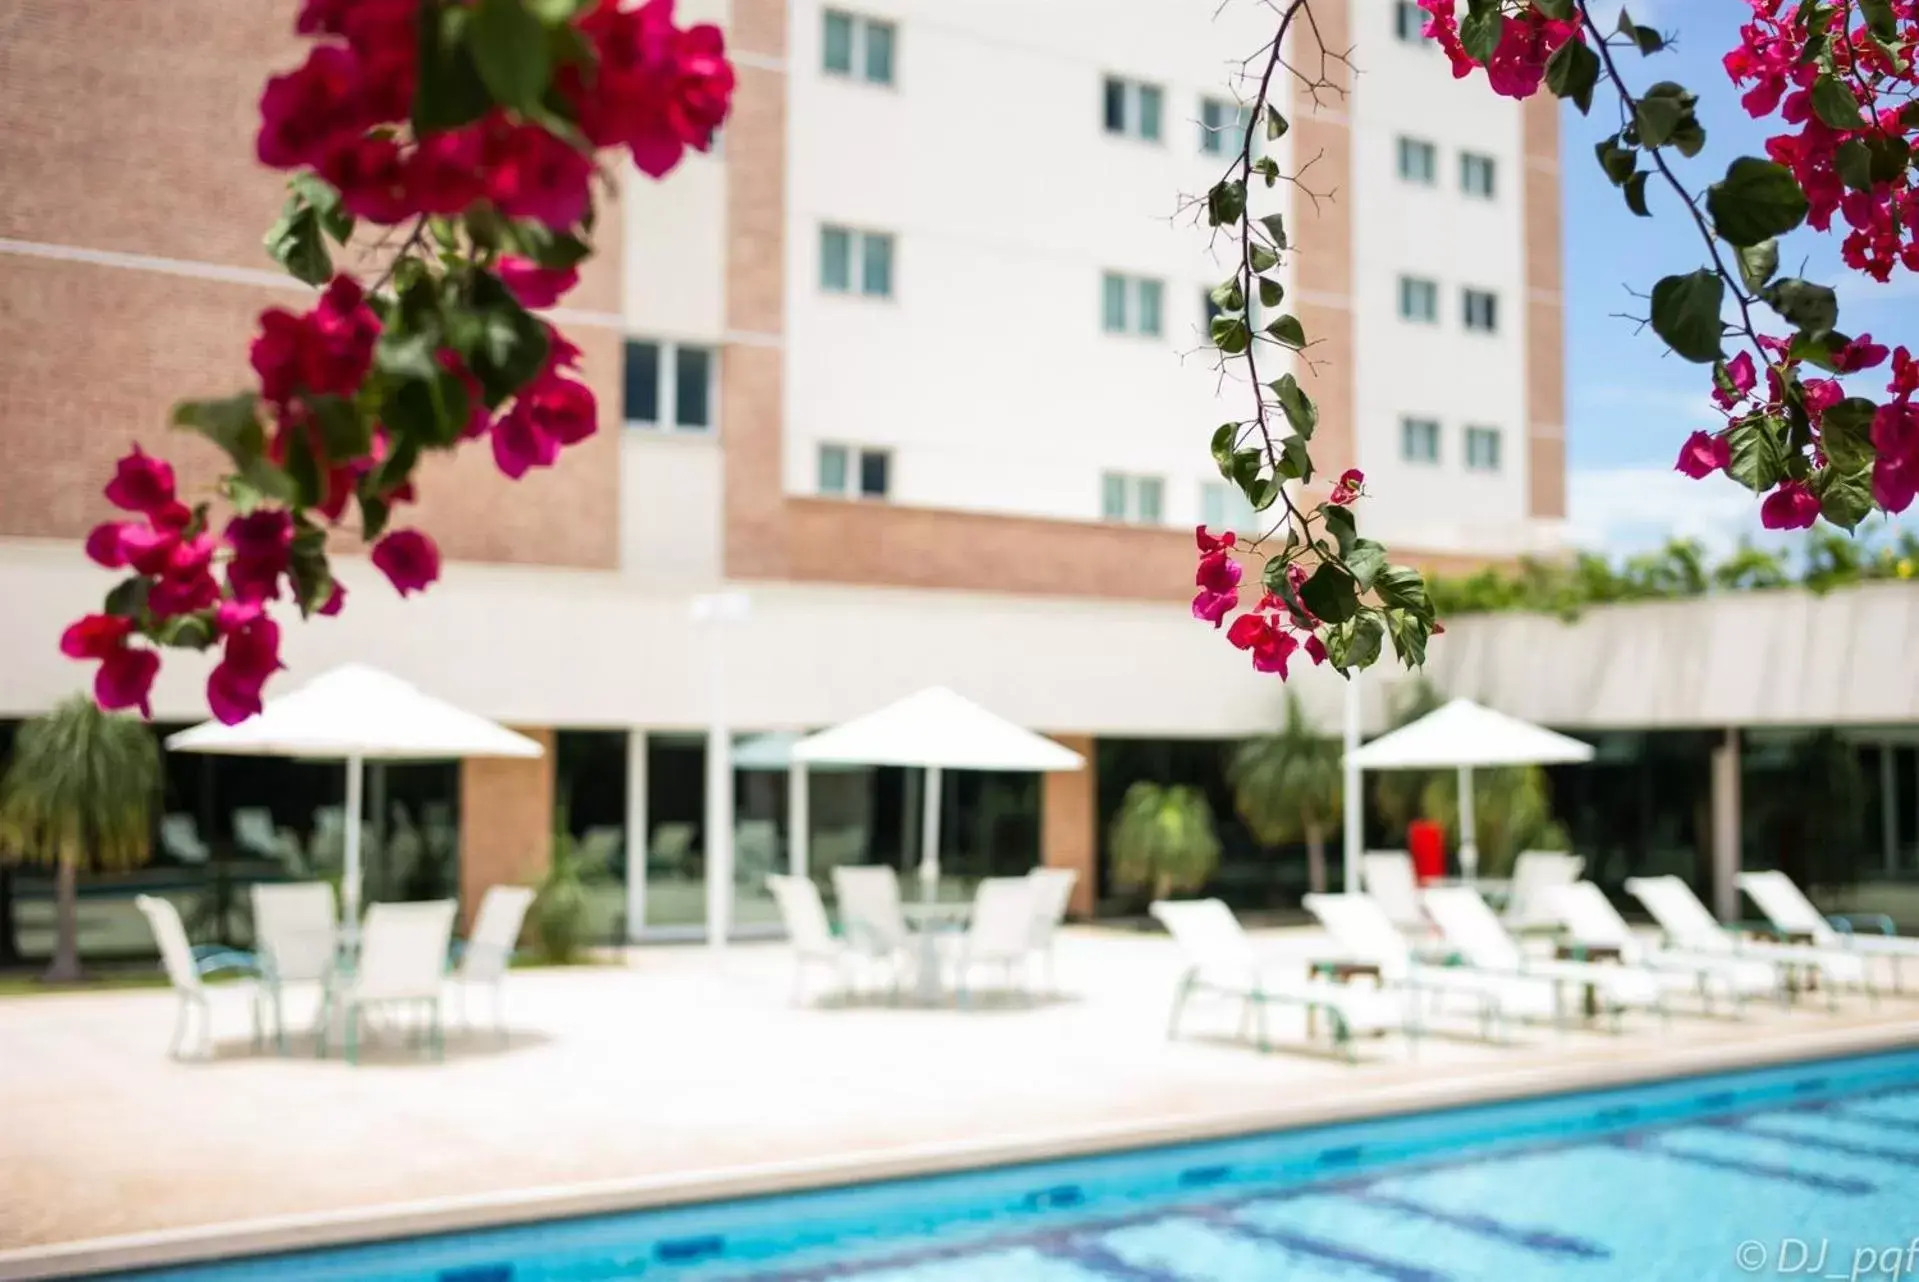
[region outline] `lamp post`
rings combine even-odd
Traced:
[[[733,837],[734,815],[732,751],[726,704],[726,640],[730,632],[726,625],[743,621],[750,615],[750,600],[743,592],[730,591],[700,595],[692,601],[692,618],[708,629],[707,646],[709,695],[705,803],[705,896],[707,943],[710,949],[724,950],[730,929],[733,900]]]

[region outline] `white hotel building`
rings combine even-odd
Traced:
[[[628,182],[590,275],[561,315],[601,396],[602,431],[555,470],[510,487],[480,452],[430,473],[417,518],[450,556],[443,581],[405,605],[359,560],[342,562],[354,598],[342,618],[291,625],[281,690],[346,659],[370,662],[553,744],[546,761],[387,770],[385,822],[457,826],[452,864],[391,871],[387,894],[535,876],[557,803],[573,829],[617,832],[627,933],[635,937],[705,929],[703,748],[723,670],[725,721],[739,735],[823,727],[937,683],[1079,748],[1096,768],[1046,780],[949,778],[945,844],[957,872],[1053,861],[1083,868],[1081,910],[1093,907],[1102,816],[1121,777],[1274,725],[1284,692],[1189,614],[1194,525],[1243,522],[1207,455],[1211,427],[1244,414],[1243,391],[1222,383],[1204,339],[1207,289],[1225,275],[1182,203],[1223,173],[1236,67],[1272,36],[1266,6],[1167,0],[865,0],[842,10],[806,0],[681,0],[681,14],[725,23],[741,76],[733,115],[713,155],[692,157],[664,183]],[[295,60],[289,3],[181,0],[167,22],[90,27],[92,4],[28,4],[1,97],[16,138],[0,145],[0,603],[0,720],[41,712],[86,677],[54,649],[60,625],[97,602],[108,580],[85,562],[77,540],[107,512],[97,489],[129,441],[161,439],[167,403],[239,384],[253,315],[289,295],[256,246],[277,205],[277,179],[251,166],[248,123],[262,73]],[[1551,103],[1518,104],[1453,80],[1409,1],[1315,0],[1323,31],[1360,69],[1344,101],[1290,103],[1291,132],[1265,148],[1328,202],[1291,197],[1287,304],[1313,338],[1321,472],[1358,464],[1369,477],[1363,524],[1410,561],[1453,569],[1555,547],[1564,513],[1558,134]],[[335,774],[315,765],[173,761],[167,803],[219,857],[268,858],[235,837],[234,810],[264,808],[309,851],[314,810],[338,803]],[[914,788],[896,771],[813,779],[811,845],[822,858],[910,858]],[[786,789],[775,772],[742,772],[733,923],[747,929],[769,916],[756,872],[784,845]],[[155,710],[166,723],[202,716],[204,665],[170,655]],[[745,622],[696,624],[692,601],[724,588],[751,599]],[[1337,679],[1312,671],[1294,680],[1318,708],[1337,706]],[[214,463],[179,438],[163,442],[197,485]],[[82,96],[104,83],[127,99],[110,111]],[[163,840],[157,868],[195,862]],[[57,139],[25,126],[61,119]]]

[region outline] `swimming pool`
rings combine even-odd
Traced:
[[[140,1280],[379,1279],[385,1282],[567,1282],[635,1278],[672,1282],[1269,1282],[1590,1279],[1596,1282],[1795,1276],[1855,1278],[1919,1277],[1919,1051],[1768,1067],[1768,1069],[844,1189],[489,1230],[141,1273]]]

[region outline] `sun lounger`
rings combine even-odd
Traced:
[[[1685,951],[1735,955],[1764,960],[1778,968],[1781,981],[1796,992],[1802,979],[1814,977],[1825,982],[1830,1005],[1836,1005],[1837,989],[1844,984],[1860,987],[1871,997],[1876,997],[1865,957],[1857,952],[1741,939],[1721,926],[1682,878],[1666,876],[1627,879],[1624,887],[1647,908],[1672,946]]]
[[[1525,851],[1518,855],[1513,868],[1510,892],[1503,915],[1504,925],[1511,931],[1529,931],[1549,927],[1555,923],[1544,905],[1545,898],[1553,889],[1577,882],[1584,866],[1583,858],[1562,852],[1546,851]]]
[[[1693,975],[1703,1004],[1710,1011],[1715,993],[1726,995],[1736,1013],[1745,997],[1777,997],[1783,1000],[1788,996],[1775,967],[1765,961],[1721,953],[1699,952],[1649,946],[1637,937],[1603,892],[1590,881],[1552,888],[1542,897],[1541,908],[1563,927],[1576,959],[1593,960],[1592,954],[1609,953],[1627,964]]]
[[[1346,985],[1312,977],[1303,961],[1289,964],[1260,959],[1227,905],[1216,899],[1188,901],[1156,901],[1149,910],[1173,936],[1187,962],[1175,994],[1168,1035],[1175,1038],[1186,1001],[1197,990],[1213,991],[1241,1001],[1241,1035],[1252,1023],[1260,1050],[1269,1049],[1264,1008],[1273,1003],[1301,1007],[1310,1017],[1323,1012],[1328,1018],[1334,1043],[1350,1059],[1355,1058],[1353,1040],[1356,1034],[1399,1029],[1412,1041],[1418,1034],[1414,1011],[1402,992]]]
[[[1890,958],[1895,992],[1903,991],[1902,972],[1904,958],[1919,958],[1919,938],[1904,938],[1895,933],[1893,920],[1883,915],[1829,917],[1821,913],[1783,871],[1739,873],[1738,884],[1773,924],[1787,939],[1803,939],[1815,947]],[[1854,923],[1871,919],[1879,933],[1856,931]]]
[[[176,1058],[185,1057],[189,1040],[196,1043],[202,1056],[212,1055],[212,1019],[208,990],[203,981],[207,976],[234,971],[249,977],[233,980],[227,987],[247,1000],[251,1011],[254,1049],[260,1049],[267,1024],[267,993],[258,981],[255,957],[214,945],[191,946],[175,905],[157,896],[137,895],[134,902],[152,928],[164,968],[180,1002],[170,1052]],[[275,1024],[274,1032],[284,1052],[284,1036]],[[192,1037],[195,1014],[198,1018],[198,1038]]]

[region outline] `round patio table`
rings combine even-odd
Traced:
[[[965,929],[973,904],[962,900],[902,902],[902,915],[919,942],[919,955],[917,965],[917,998],[924,1004],[936,1004],[940,999],[940,968],[938,950],[938,937]]]

